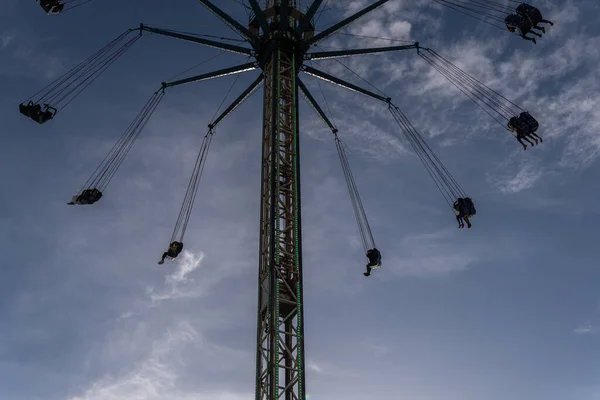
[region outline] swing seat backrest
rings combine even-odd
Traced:
[[[19,107],[19,109],[20,113],[28,117],[29,117],[29,113],[30,107],[24,104],[20,104]]]
[[[175,257],[179,255],[183,249],[183,243],[177,241],[173,241],[169,246],[168,253],[173,254]]]
[[[524,16],[528,17],[532,22],[534,26],[538,24],[543,18],[541,12],[537,8],[527,4],[523,3],[516,8],[517,13]]]
[[[468,215],[476,215],[476,210],[473,202],[471,198],[465,198],[465,207],[467,211]]]
[[[523,124],[527,126],[528,130],[531,132],[535,132],[539,128],[539,124],[537,120],[531,116],[528,112],[524,112],[520,114],[519,118],[522,122]]]

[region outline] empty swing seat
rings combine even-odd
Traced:
[[[55,14],[59,14],[64,8],[64,4],[61,3],[60,0],[36,0],[38,4],[42,7],[47,14],[51,15]]]
[[[71,205],[89,205],[93,204],[99,200],[103,195],[101,191],[95,188],[89,188],[91,189],[86,189],[80,194],[73,197],[72,201],[67,204]]]
[[[54,117],[57,111],[57,109],[45,103],[43,110],[41,105],[33,102],[34,101],[30,101],[26,104],[20,104],[19,109],[20,113],[30,118],[41,125]]]

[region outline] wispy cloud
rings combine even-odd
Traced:
[[[320,376],[332,378],[345,378],[350,379],[354,378],[358,378],[362,375],[358,370],[354,370],[345,366],[338,365],[330,362],[319,360],[315,361],[316,357],[312,357],[307,363],[307,368],[311,371],[315,373]]]
[[[400,276],[419,277],[431,277],[444,276],[450,273],[466,269],[472,263],[478,260],[480,255],[473,252],[465,252],[455,241],[457,237],[454,231],[448,230],[444,230],[433,234],[421,234],[404,237],[400,242],[396,254],[406,254],[406,256],[393,258],[384,262],[385,267],[390,270],[395,274]]]
[[[514,177],[508,178],[499,178],[497,182],[498,188],[502,193],[509,194],[517,193],[526,189],[533,188],[543,175],[542,171],[538,169],[523,169],[518,171]]]
[[[148,287],[147,292],[148,296],[154,301],[167,300],[182,297],[198,296],[202,293],[194,290],[188,291],[182,291],[181,287],[188,283],[194,282],[190,276],[192,272],[199,268],[204,257],[204,253],[200,252],[197,256],[189,251],[183,251],[177,259],[177,267],[173,273],[169,274],[165,277],[165,284],[168,288],[158,293],[156,293],[153,287]]]
[[[0,35],[0,50],[4,50],[5,49],[12,43],[15,38],[13,35],[9,35],[3,34],[5,35]]]
[[[226,349],[216,347],[206,340],[192,325],[189,321],[180,321],[175,327],[168,329],[162,337],[148,344],[149,354],[128,371],[119,376],[109,375],[93,383],[79,395],[70,398],[70,400],[122,400],[126,399],[155,400],[171,399],[180,400],[246,400],[249,394],[234,393],[224,390],[220,392],[206,392],[192,389],[188,390],[178,388],[178,383],[187,366],[185,354],[193,348],[198,348],[202,351],[217,357]]]
[[[317,373],[322,373],[322,369],[313,361],[309,360],[307,363],[307,368]]]
[[[588,323],[583,324],[574,329],[574,333],[581,335],[593,335],[598,333],[599,332],[599,328],[595,326],[588,322]]]

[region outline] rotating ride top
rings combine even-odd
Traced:
[[[249,46],[240,46],[209,39],[210,35],[193,34],[144,25],[127,30],[101,49],[19,105],[19,112],[41,125],[51,120],[97,79],[147,32],[204,45],[247,56],[246,62],[219,70],[161,84],[87,181],[72,198],[68,205],[90,205],[98,202],[168,89],[185,84],[256,70],[261,71],[253,82],[218,116],[218,109],[201,144],[169,245],[158,264],[177,257],[182,251],[184,238],[211,143],[218,124],[263,84],[263,110],[261,210],[256,382],[256,400],[305,399],[304,366],[304,346],[300,180],[300,155],[298,94],[300,93],[332,132],[367,259],[365,277],[382,265],[382,256],[376,245],[343,144],[336,128],[300,78],[300,72],[367,96],[384,103],[398,126],[395,135],[403,134],[414,150],[452,211],[461,229],[476,213],[474,202],[465,192],[400,108],[383,92],[376,93],[336,77],[313,66],[314,61],[344,57],[412,50],[501,125],[512,133],[526,150],[522,140],[539,142],[541,138],[535,133],[540,125],[532,115],[431,49],[422,47],[417,42],[394,46],[326,51],[313,51],[319,43],[389,0],[380,0],[320,32],[315,31],[313,20],[323,0],[315,0],[305,13],[297,9],[294,0],[268,0],[266,8],[262,10],[256,0],[248,0],[252,10],[247,28],[208,0],[198,0],[243,38]],[[469,4],[492,3],[485,0],[435,0],[446,5]],[[48,3],[55,6],[69,2],[38,0],[46,11]]]

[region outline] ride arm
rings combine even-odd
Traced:
[[[322,2],[322,0],[315,0],[311,5],[309,9],[296,28],[296,33],[301,34],[302,34],[310,24],[312,19],[320,6]]]
[[[265,15],[256,0],[248,0],[257,19],[259,24],[262,29],[264,33],[270,33],[270,28],[266,19]]]
[[[184,79],[171,82],[163,82],[162,87],[164,88],[176,86],[188,83],[211,79],[227,75],[249,71],[257,68],[257,62],[251,62],[240,65],[219,70],[204,74],[199,75]]]
[[[302,81],[298,78],[297,80],[298,86],[307,101],[317,113],[321,118],[328,126],[335,135],[339,130],[335,128],[314,98]]]
[[[338,85],[346,88],[350,90],[358,92],[367,95],[383,102],[390,103],[391,98],[382,96],[348,82],[324,72],[316,69],[309,66],[303,66],[303,71],[308,74],[324,80]]]
[[[351,56],[357,55],[372,54],[396,51],[402,50],[419,49],[419,43],[417,42],[410,45],[394,46],[373,48],[357,49],[353,49],[334,51],[328,51],[308,53],[304,56],[305,60],[318,60]]]
[[[220,18],[228,25],[247,39],[250,40],[253,45],[259,43],[259,38],[255,35],[233,18],[219,8],[208,0],[197,0]]]
[[[236,53],[248,55],[252,55],[253,53],[252,49],[211,40],[201,38],[191,35],[179,33],[174,31],[157,28],[150,27],[146,25],[140,24],[140,32],[145,31],[155,33],[161,35],[172,37],[183,40],[194,42],[208,46],[217,48],[229,51]]]
[[[232,112],[247,98],[248,98],[263,80],[264,76],[262,72],[255,81],[239,96],[233,102],[227,109],[210,124],[208,126],[211,130],[223,119]]]
[[[307,43],[309,46],[314,45],[320,41],[323,40],[332,34],[353,22],[358,19],[364,15],[377,8],[389,1],[390,0],[380,0],[375,3],[354,14],[340,22],[336,24],[316,35]]]

